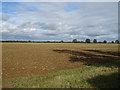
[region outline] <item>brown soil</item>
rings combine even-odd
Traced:
[[[108,62],[112,60],[118,60],[118,45],[116,44],[92,44],[68,43],[3,43],[2,50],[2,70],[3,74],[2,78],[5,79],[9,79],[22,76],[36,75],[41,74],[49,73],[60,70],[75,68],[80,67],[87,65],[90,65],[98,63],[104,63]]]

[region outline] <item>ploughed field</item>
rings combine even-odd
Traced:
[[[118,60],[118,44],[95,44],[77,43],[3,43],[2,46],[2,70],[3,74],[2,78],[5,80],[6,79],[11,79],[17,77],[22,77],[26,76],[35,75],[45,74],[60,70],[70,69],[79,67],[88,66],[96,64],[101,64],[109,62],[116,60]]]

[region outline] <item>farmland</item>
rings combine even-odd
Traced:
[[[80,82],[75,85],[79,84],[78,85],[78,86],[73,85],[67,85],[65,84],[61,86],[61,83],[65,83],[61,81],[60,80],[67,78],[69,79],[72,75],[75,75],[76,77],[70,79],[69,82],[74,83],[73,80],[76,80],[81,77],[83,78],[81,75],[82,75],[86,76],[84,78],[88,78],[91,73],[91,77],[99,75],[106,75],[113,74],[113,77],[117,75],[113,73],[118,73],[118,65],[117,67],[116,62],[118,63],[120,58],[118,56],[118,44],[95,44],[89,43],[91,44],[83,43],[3,43],[2,46],[2,67],[3,77],[2,75],[3,81],[3,87],[53,87],[67,87],[71,86],[75,87],[94,87],[94,86],[87,84],[89,85],[83,86],[86,84],[82,83],[81,82],[82,86],[79,86],[80,83]],[[55,85],[55,77],[57,81],[58,80],[58,84],[55,86],[52,85]],[[40,85],[33,84],[33,82],[36,81],[35,83],[39,84]],[[47,82],[54,83],[51,85]],[[59,75],[62,79],[59,80]],[[44,82],[48,83],[46,84],[44,86]],[[40,79],[42,77],[43,81]],[[80,71],[82,72],[80,74],[79,70]],[[41,86],[41,82],[43,83]],[[87,73],[88,70],[88,75]],[[28,84],[26,83],[29,82]]]

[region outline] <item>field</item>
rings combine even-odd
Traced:
[[[46,88],[46,87],[50,88],[55,87],[53,88],[59,87],[57,88],[63,87],[63,88],[67,87],[71,87],[75,88],[80,87],[86,88],[93,87],[112,87],[111,84],[114,87],[117,87],[117,83],[113,84],[110,83],[110,81],[114,81],[118,80],[117,77],[119,73],[118,72],[118,64],[120,59],[118,56],[118,44],[96,44],[76,43],[3,43],[2,46],[2,67],[3,77],[2,75],[3,81],[3,87],[7,87],[9,88],[13,87],[18,88],[22,87],[23,88],[27,87],[32,88],[41,87]],[[101,83],[106,81],[108,80],[108,85],[105,83]],[[100,82],[100,81],[102,82],[96,85],[95,84],[96,83]],[[95,82],[94,84],[90,82],[92,81]],[[96,81],[96,77],[98,77],[97,79]],[[100,79],[100,78],[104,80],[100,80]],[[102,76],[99,75],[104,75]],[[108,78],[107,80],[105,79]]]

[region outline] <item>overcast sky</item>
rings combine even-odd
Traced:
[[[5,40],[60,40],[71,41],[72,39],[85,40],[86,38],[90,38],[91,40],[96,39],[99,41],[107,40],[109,41],[118,39],[118,3],[116,2],[75,2],[77,3],[71,2],[45,2],[46,3],[40,2],[3,2],[1,8],[2,6],[2,10],[0,10],[0,12],[2,16],[2,22],[0,20],[0,23],[2,23],[2,30],[1,29],[2,35],[2,39]]]

